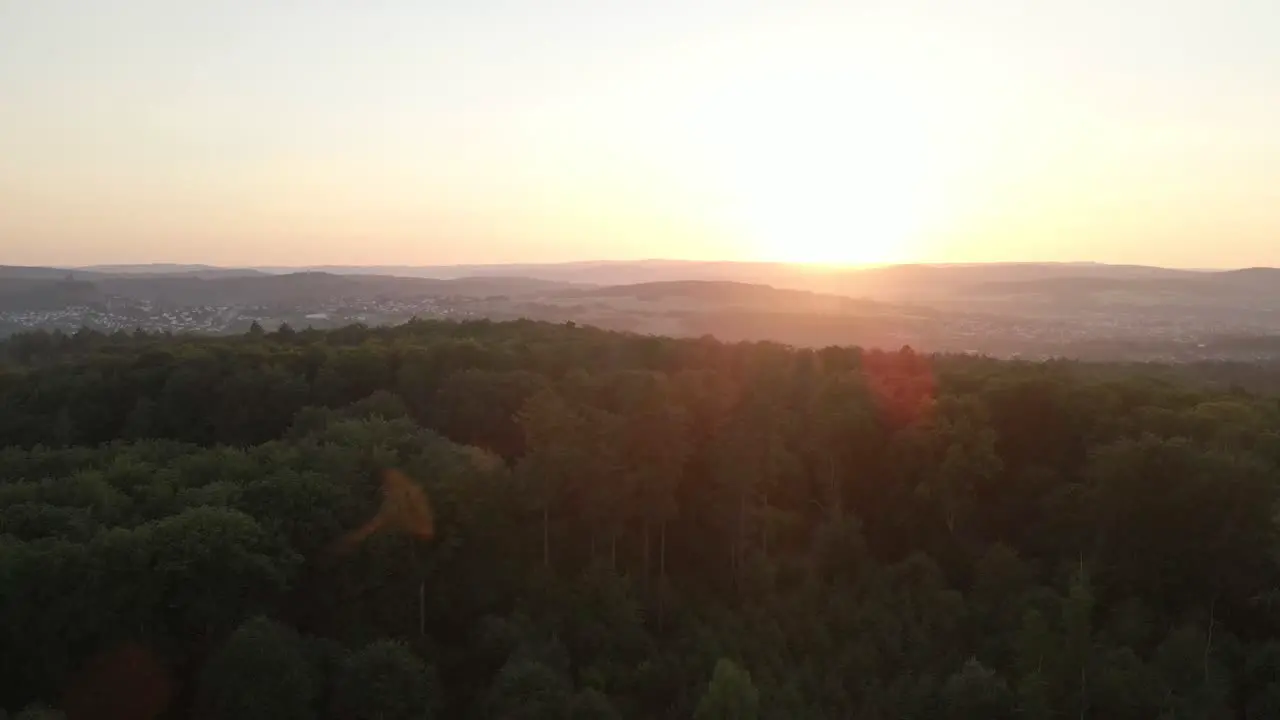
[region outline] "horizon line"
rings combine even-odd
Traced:
[[[1145,268],[1197,272],[1217,272],[1277,268],[1269,265],[1235,266],[1184,266],[1086,260],[1010,260],[962,262],[842,263],[807,263],[776,260],[684,259],[653,257],[638,259],[599,259],[587,260],[486,262],[431,264],[393,263],[331,263],[290,265],[276,264],[214,264],[198,262],[153,261],[80,264],[0,264],[6,267],[90,272],[127,268],[149,268],[171,267],[215,270],[296,271],[320,271],[337,268],[368,269],[389,268],[424,269],[526,267],[550,267],[665,263],[675,265],[729,265],[782,267],[831,272],[881,269],[896,267],[920,267],[1047,266],[1098,266],[1124,268]]]

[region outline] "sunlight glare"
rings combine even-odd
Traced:
[[[924,112],[889,87],[866,83],[856,91],[835,93],[817,77],[806,82],[789,78],[771,91],[768,107],[762,106],[754,93],[750,101],[722,102],[715,125],[724,131],[713,141],[720,151],[715,161],[725,173],[729,220],[762,259],[796,263],[869,264],[909,261],[931,209],[930,185],[938,154],[933,154]]]

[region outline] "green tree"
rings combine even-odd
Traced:
[[[755,720],[759,715],[759,694],[748,672],[729,660],[721,659],[717,663],[711,680],[697,706],[694,716],[695,720]]]
[[[1060,659],[1060,682],[1064,688],[1073,688],[1068,696],[1070,705],[1078,714],[1089,714],[1090,694],[1089,662],[1094,650],[1093,620],[1096,604],[1094,589],[1088,569],[1081,564],[1072,574],[1068,595],[1062,606],[1062,621],[1064,645]]]
[[[333,716],[355,720],[419,720],[432,717],[439,706],[438,686],[432,671],[403,644],[391,641],[379,641],[351,654],[341,665],[336,678],[332,698]]]
[[[453,373],[443,380],[435,394],[429,414],[432,427],[456,442],[487,448],[509,460],[515,460],[525,452],[525,441],[517,417],[527,401],[547,384],[544,377],[526,370],[501,372],[472,368]]]
[[[946,717],[955,720],[997,720],[1016,717],[1018,713],[1014,694],[1003,679],[976,660],[971,659],[945,682],[942,689],[941,698]]]
[[[299,560],[296,554],[273,538],[252,518],[238,511],[224,508],[197,507],[163,519],[141,529],[146,532],[151,558],[150,582],[158,600],[157,613],[169,619],[172,631],[179,634],[206,634],[230,629],[243,618],[263,611],[285,590]]]
[[[292,630],[264,618],[255,618],[241,625],[228,639],[221,649],[210,658],[201,672],[196,701],[196,716],[210,720],[252,720],[256,719],[305,720],[316,717],[317,679],[303,652],[301,640]]]
[[[589,688],[576,694],[571,702],[568,716],[569,720],[621,720],[622,716],[617,711],[607,696],[600,692]]]
[[[727,536],[730,562],[734,583],[741,593],[745,588],[744,580],[751,558],[757,554],[767,562],[777,514],[770,500],[770,492],[800,477],[800,463],[786,443],[788,427],[784,424],[788,416],[780,405],[779,388],[770,387],[762,380],[759,387],[746,395],[714,441],[713,458],[713,482],[716,489],[716,509],[722,532]]]
[[[512,659],[501,669],[489,690],[486,700],[487,716],[507,720],[561,720],[570,711],[572,702],[572,687],[568,680],[558,672],[545,664],[532,660]]]
[[[575,450],[576,438],[582,433],[582,419],[575,413],[558,393],[548,389],[541,391],[529,399],[519,416],[528,452],[518,467],[518,473],[528,488],[527,492],[541,518],[541,544],[543,565],[548,568],[551,563],[550,525],[552,508],[558,504],[577,471],[579,459]]]
[[[1212,637],[1192,626],[1184,626],[1173,629],[1155,651],[1152,662],[1163,686],[1161,716],[1176,720],[1189,720],[1194,717],[1215,720],[1230,717],[1229,688],[1225,680],[1225,670],[1213,653]]]
[[[1032,606],[1024,610],[1019,630],[1014,640],[1014,666],[1017,674],[1016,693],[1020,710],[1025,717],[1035,720],[1046,720],[1052,717],[1053,695],[1050,683],[1060,650],[1059,641],[1054,635],[1044,615]]]

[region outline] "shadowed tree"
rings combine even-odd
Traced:
[[[333,713],[335,717],[357,720],[421,720],[433,717],[439,702],[439,689],[432,671],[403,644],[391,641],[379,641],[351,654],[339,667],[332,695]]]
[[[228,639],[221,649],[211,657],[201,672],[195,710],[196,717],[206,720],[307,720],[315,717],[315,701],[319,688],[311,666],[304,655],[301,640],[294,631],[264,618],[256,618],[241,625]]]
[[[545,664],[532,660],[512,659],[501,669],[490,688],[485,703],[488,717],[510,720],[562,720],[572,708],[572,687],[568,680],[558,672]]]
[[[694,712],[694,720],[756,720],[759,716],[759,693],[752,681],[750,674],[728,659],[721,659],[717,663],[712,677]]]
[[[577,469],[577,438],[581,435],[582,421],[557,392],[547,389],[532,396],[519,416],[528,452],[518,467],[518,474],[528,488],[527,492],[541,517],[542,543],[542,560],[544,567],[551,567],[550,518],[552,507],[557,505],[570,483]]]
[[[1018,715],[1015,698],[1004,680],[975,660],[970,660],[943,684],[941,698],[946,718],[953,720],[1011,720]]]
[[[622,720],[622,716],[617,711],[607,696],[600,692],[592,689],[588,689],[575,695],[571,703],[568,718],[570,720]]]

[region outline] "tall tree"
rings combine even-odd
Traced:
[[[582,431],[582,419],[555,390],[546,389],[532,396],[519,415],[519,421],[524,433],[528,452],[518,467],[518,474],[528,487],[536,509],[541,517],[541,530],[542,562],[545,568],[551,565],[550,520],[552,507],[557,505],[571,483],[578,466],[577,439]]]

